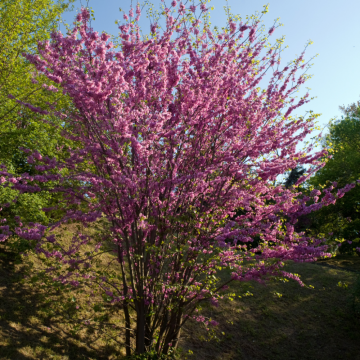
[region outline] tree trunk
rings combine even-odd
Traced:
[[[180,328],[182,313],[182,312],[179,308],[178,312],[172,314],[170,319],[170,323],[168,323],[168,330],[165,339],[162,351],[161,352],[166,355],[168,354],[170,349],[176,349],[179,340],[181,328]]]
[[[165,308],[162,316],[161,325],[160,325],[158,341],[156,345],[156,351],[159,355],[161,351],[161,343],[162,345],[164,335],[165,335],[168,322],[168,312]]]
[[[150,331],[151,325],[149,321],[147,321],[145,325],[145,347],[146,351],[150,351],[152,346],[153,346],[153,340],[154,340],[153,336],[154,336],[153,332]]]
[[[129,309],[127,304],[125,304],[123,308],[124,313],[125,317],[125,328],[126,326],[125,334],[125,340],[126,352],[126,356],[131,356],[131,347],[130,338],[131,340],[130,325],[131,325],[130,320]]]
[[[145,353],[145,323],[146,325],[145,316],[146,316],[145,311],[143,297],[140,296],[140,298],[137,303],[136,307],[137,315],[137,320],[136,341],[136,352],[137,354],[141,354]]]
[[[125,328],[126,326],[125,335],[126,356],[131,356],[131,335],[130,331],[131,327],[131,323],[128,304],[124,302],[123,308],[125,319]],[[126,278],[125,270],[123,264],[123,260],[122,251],[119,245],[118,246],[118,261],[119,261],[122,273],[123,283],[123,292],[125,299],[126,299],[128,292],[128,288]]]

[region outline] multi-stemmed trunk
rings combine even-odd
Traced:
[[[170,313],[166,310],[163,315],[157,335],[157,340],[156,345],[154,339],[154,331],[157,332],[150,322],[150,318],[146,312],[147,307],[145,305],[142,301],[138,301],[135,307],[137,313],[136,336],[136,346],[135,350],[136,354],[143,354],[154,349],[159,355],[161,354],[168,355],[170,351],[176,349],[180,338],[182,314],[182,310],[174,311]]]
[[[171,349],[176,349],[180,337],[182,314],[183,314],[182,307],[177,310],[173,310],[169,316],[168,312],[164,315],[162,321],[159,331],[159,336],[158,341],[156,347],[156,351],[160,354],[168,354]]]

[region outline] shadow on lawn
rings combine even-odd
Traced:
[[[360,256],[352,255],[354,256],[346,255],[338,255],[338,256],[327,259],[318,260],[316,263],[318,265],[327,266],[332,268],[341,269],[342,269],[360,274]]]
[[[231,288],[234,294],[233,301],[225,301],[217,308],[204,307],[203,313],[219,322],[215,335],[204,330],[198,331],[198,324],[192,324],[188,326],[188,339],[184,339],[181,344],[184,350],[184,357],[190,349],[194,354],[185,356],[189,359],[234,360],[271,360],[297,360],[312,359],[317,360],[360,359],[360,318],[355,316],[351,301],[351,288],[356,278],[355,274],[340,270],[325,268],[312,264],[291,264],[288,270],[300,274],[303,281],[308,285],[314,285],[314,289],[301,287],[297,283],[289,282],[285,284],[278,282],[264,286],[257,283],[245,284],[233,284]],[[248,291],[252,292],[254,296],[243,296]],[[339,286],[339,282],[349,286],[346,288]]]
[[[0,359],[4,360],[47,359],[109,359],[110,354],[116,353],[115,349],[108,345],[101,349],[93,347],[93,335],[91,343],[85,343],[65,329],[62,325],[68,321],[57,317],[55,321],[50,317],[46,315],[47,301],[53,294],[48,291],[40,291],[20,282],[24,275],[24,264],[16,264],[16,257],[14,253],[6,252],[2,246],[0,253]]]
[[[206,360],[308,360],[335,360],[342,359],[360,360],[360,318],[355,316],[351,302],[351,290],[358,274],[344,270],[303,263],[304,264],[290,264],[286,270],[301,275],[302,280],[308,285],[313,285],[314,289],[303,287],[292,281],[287,283],[273,282],[266,286],[255,283],[235,283],[230,286],[234,301],[223,300],[218,308],[204,306],[202,313],[221,323],[214,330],[208,332],[197,323],[187,323],[180,345],[182,352],[177,359]],[[78,335],[71,334],[71,317],[66,317],[66,312],[58,316],[48,315],[49,301],[57,297],[53,289],[42,290],[20,282],[24,275],[25,264],[16,264],[16,255],[0,249],[0,359],[6,360],[45,359],[73,360],[82,359],[121,359],[119,348],[103,341],[97,333]]]

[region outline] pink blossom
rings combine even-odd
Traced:
[[[151,24],[150,29],[151,27],[151,32],[154,33],[156,32],[157,27],[157,23],[153,23],[155,24]]]

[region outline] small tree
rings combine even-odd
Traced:
[[[71,33],[65,37],[60,33],[53,33],[51,42],[39,44],[39,56],[27,55],[27,59],[50,79],[60,84],[73,101],[77,111],[67,115],[66,122],[72,125],[67,137],[82,143],[81,149],[69,149],[69,157],[61,162],[41,156],[37,151],[29,155],[28,161],[34,163],[45,174],[35,177],[26,174],[16,178],[2,170],[2,183],[24,192],[40,190],[37,182],[45,183],[52,192],[65,192],[69,209],[62,221],[49,228],[36,224],[27,229],[19,226],[16,230],[18,236],[37,242],[36,250],[56,262],[47,271],[54,271],[54,281],[75,286],[98,280],[106,298],[120,305],[125,317],[125,341],[128,355],[134,350],[138,355],[152,349],[161,354],[168,354],[178,343],[181,329],[202,301],[217,302],[230,282],[267,279],[272,276],[284,276],[301,281],[298,277],[280,270],[285,260],[308,261],[328,255],[321,239],[310,238],[293,231],[297,217],[336,201],[329,188],[320,202],[307,207],[303,200],[297,200],[295,191],[272,185],[278,175],[299,165],[322,166],[317,160],[324,152],[311,155],[296,150],[296,146],[311,130],[314,117],[295,119],[290,116],[291,112],[308,101],[306,95],[296,104],[291,96],[305,80],[305,75],[295,77],[298,70],[304,68],[303,55],[279,71],[281,44],[265,49],[268,36],[272,34],[276,25],[262,38],[258,32],[259,18],[238,24],[232,17],[222,32],[211,32],[206,22],[201,29],[195,6],[186,7],[173,1],[171,9],[165,8],[166,29],[161,33],[156,23],[152,24],[149,39],[141,39],[137,22],[141,12],[138,4],[134,21],[132,9],[120,27],[121,49],[113,52],[108,35],[95,32],[88,26],[89,12],[83,8]],[[103,235],[102,243],[112,242],[116,253],[119,273],[107,276],[90,265],[96,249],[81,256],[80,249],[92,239],[82,234],[74,234],[73,244],[67,249],[52,233],[54,228],[70,220],[88,225],[103,217],[107,219],[111,229]],[[263,92],[258,86],[268,69],[275,70],[268,86]],[[223,282],[217,275],[222,268],[231,269],[231,275]],[[260,239],[257,247],[248,249],[246,245],[256,237]],[[72,210],[72,205],[88,203],[87,210]],[[61,185],[70,179],[77,180],[72,188]],[[200,3],[201,15],[207,12],[206,5]],[[235,217],[235,209],[244,209],[243,213]],[[130,341],[134,331],[135,345]],[[4,225],[3,238],[8,236]],[[131,316],[135,313],[135,328]],[[284,214],[289,220],[283,224]]]

